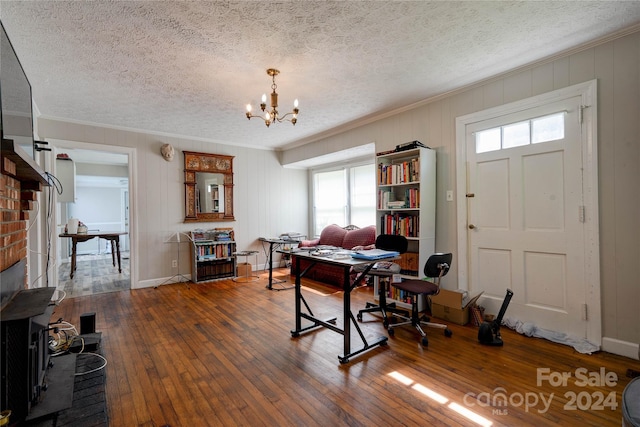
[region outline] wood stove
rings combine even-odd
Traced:
[[[46,288],[24,289],[25,273],[25,262],[24,259],[1,273],[0,279],[2,302],[0,310],[1,343],[0,350],[0,410],[12,410],[12,421],[23,421],[29,414],[33,405],[37,404],[44,387],[44,379],[49,362],[48,339],[48,323],[53,311],[53,305],[51,301],[55,288]]]

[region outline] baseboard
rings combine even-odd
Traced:
[[[631,358],[631,359],[640,360],[640,344],[628,342],[612,338],[603,337],[602,342],[602,350],[614,354]]]
[[[154,279],[139,281],[131,286],[131,289],[140,289],[144,288],[155,287],[166,284],[173,284],[181,282],[178,277],[168,277],[166,278],[162,278]],[[183,275],[187,278],[190,278],[190,275]]]

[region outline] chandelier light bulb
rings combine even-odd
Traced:
[[[295,99],[294,102],[294,108],[298,108],[298,99]]]
[[[249,112],[249,114],[252,110],[251,104],[247,104],[246,107],[247,112]]]
[[[267,96],[265,95],[267,94],[263,94],[261,99],[262,103],[266,103]]]

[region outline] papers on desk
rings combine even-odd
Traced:
[[[319,256],[323,256],[327,257],[331,255],[334,251],[330,249],[319,249],[309,253],[312,255]]]
[[[373,249],[369,250],[363,250],[352,253],[352,257],[357,259],[374,260],[396,257],[400,255],[400,253],[396,251],[390,251],[379,249]]]
[[[306,236],[300,233],[296,232],[287,232],[289,233],[284,233],[279,236],[279,238],[286,241],[286,240],[297,241],[301,240]]]

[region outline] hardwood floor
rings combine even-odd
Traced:
[[[410,328],[399,328],[388,344],[352,358],[349,364],[341,365],[337,357],[342,351],[342,336],[325,328],[292,338],[290,332],[294,325],[294,290],[268,291],[264,272],[258,282],[242,284],[228,280],[199,284],[178,284],[65,299],[51,316],[78,324],[81,313],[97,312],[97,330],[102,332],[102,351],[108,360],[106,384],[109,417],[111,426],[384,426],[388,425],[497,426],[541,426],[570,425],[619,426],[621,422],[621,394],[628,381],[627,369],[640,370],[640,362],[606,353],[581,355],[569,347],[523,336],[503,328],[504,347],[485,347],[477,343],[477,327],[450,325],[454,337],[446,338],[441,330],[429,330],[429,348],[421,347],[417,333]],[[342,304],[341,292],[309,282],[303,293],[316,317],[340,315]],[[367,339],[386,333],[379,318],[366,314],[360,324]],[[371,288],[359,288],[352,293],[354,312],[371,299]],[[538,385],[538,369],[548,369],[548,377],[554,380],[563,372],[571,373],[566,385],[544,380]],[[596,384],[602,372],[609,374],[609,384]],[[582,386],[582,371],[592,378],[591,385]],[[361,345],[357,334],[352,333],[352,349]]]

